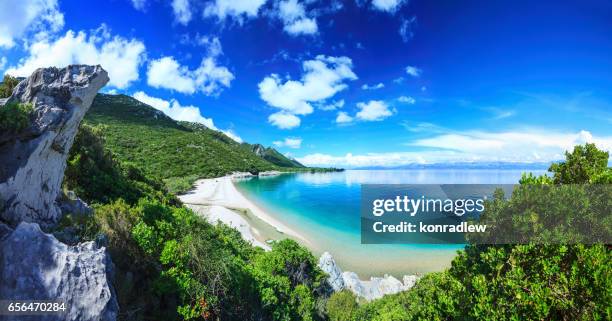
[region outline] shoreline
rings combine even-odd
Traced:
[[[217,178],[202,179],[195,182],[193,189],[186,193],[178,196],[184,204],[213,223],[219,221],[238,230],[246,240],[257,246],[268,249],[267,241],[280,239],[286,237],[296,239],[306,244],[311,245],[307,238],[270,215],[248,199],[235,187],[233,180],[237,178],[250,177],[242,172]]]
[[[244,196],[234,185],[234,180],[254,176],[246,173],[237,173],[217,178],[203,179],[196,181],[193,189],[186,193],[178,196],[183,203],[197,214],[213,224],[221,222],[237,230],[246,241],[267,251],[272,250],[268,241],[290,238],[301,243],[312,251],[314,245],[306,238],[270,215]],[[391,275],[385,273],[383,277],[372,276],[368,279],[361,280],[355,272],[347,271],[343,272],[329,253],[325,250],[318,260],[319,267],[328,274],[328,280],[334,291],[346,289],[368,301],[410,289],[420,276],[404,274],[401,281]],[[264,176],[278,175],[281,173],[270,173]]]

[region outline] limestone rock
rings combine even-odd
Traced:
[[[328,282],[332,288],[335,292],[340,291],[345,288],[344,281],[342,277],[342,272],[338,266],[329,252],[324,252],[321,256],[319,260],[318,266],[323,271],[329,275]]]
[[[35,320],[52,320],[109,321],[117,319],[118,305],[110,282],[113,266],[104,248],[97,248],[94,242],[87,242],[74,246],[68,246],[56,240],[52,235],[43,233],[37,223],[20,223],[14,231],[0,240],[0,299],[23,300],[48,300],[62,299],[67,305],[68,309],[64,315],[54,315],[36,316]],[[8,317],[4,316],[4,320],[25,320],[23,316]]]
[[[29,127],[17,133],[0,133],[0,218],[13,226],[22,221],[39,223],[45,225],[53,224],[59,220],[61,211],[55,202],[60,190],[66,164],[66,160],[81,120],[89,108],[98,90],[104,86],[109,80],[106,72],[100,66],[72,65],[61,69],[55,68],[39,68],[29,77],[18,84],[10,98],[1,105],[17,102],[33,104],[34,110]]]
[[[380,298],[388,294],[393,294],[410,289],[416,284],[418,277],[414,275],[403,275],[403,282],[390,275],[384,275],[384,277],[371,277],[370,280],[361,280],[355,272],[346,271],[344,272],[338,267],[330,253],[326,252],[319,258],[319,266],[323,271],[329,275],[328,282],[336,292],[345,289],[350,291],[357,296],[369,301]]]

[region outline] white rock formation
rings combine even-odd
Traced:
[[[38,69],[27,79],[18,84],[9,100],[0,101],[0,107],[15,102],[30,103],[34,108],[28,127],[17,132],[0,132],[0,300],[64,300],[68,310],[62,315],[53,314],[30,316],[0,316],[0,320],[50,320],[115,321],[119,309],[111,283],[113,266],[105,248],[98,248],[92,241],[71,246],[59,242],[54,236],[42,232],[39,225],[51,226],[61,218],[61,210],[57,201],[64,175],[67,157],[81,120],[90,106],[98,90],[109,80],[106,72],[99,66],[72,65],[62,69],[54,68]],[[74,196],[61,207],[73,213],[90,214],[90,208]]]
[[[371,277],[370,280],[360,280],[356,273],[348,271],[344,272],[338,267],[330,253],[326,252],[319,258],[319,267],[329,275],[328,282],[334,291],[340,291],[346,289],[350,291],[357,296],[369,301],[380,298],[388,294],[393,294],[410,289],[416,284],[418,277],[414,275],[403,275],[403,282],[390,275],[384,275],[384,277]]]
[[[17,133],[0,133],[0,218],[13,226],[22,221],[49,225],[58,221],[62,213],[55,203],[59,193],[66,165],[66,160],[81,120],[89,108],[98,90],[104,86],[109,80],[106,72],[99,66],[73,65],[62,69],[54,68],[38,68],[30,77],[23,81],[15,88],[11,97],[5,103],[19,102],[33,104],[34,110],[30,126]]]
[[[329,275],[328,282],[332,288],[335,292],[340,291],[345,288],[345,284],[342,276],[342,272],[335,262],[333,258],[329,252],[324,252],[320,257],[318,265],[323,271]]]
[[[64,300],[68,308],[64,315],[54,315],[36,316],[35,320],[49,320],[110,321],[115,320],[118,312],[118,305],[112,288],[108,281],[113,271],[113,265],[104,248],[97,248],[92,241],[73,246],[68,246],[60,242],[52,235],[43,233],[37,224],[23,222],[13,231],[0,239],[0,300]],[[1,316],[1,320],[24,320],[22,316]]]

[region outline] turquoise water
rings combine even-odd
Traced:
[[[455,245],[363,245],[360,240],[360,184],[509,184],[518,182],[523,170],[454,170],[349,170],[344,172],[284,174],[270,177],[254,178],[237,182],[236,186],[249,199],[278,219],[307,238],[310,243],[306,245],[317,255],[329,250],[343,270],[355,271],[362,277],[386,274],[400,275],[436,271],[446,268],[461,246]],[[538,174],[544,171],[528,170]]]

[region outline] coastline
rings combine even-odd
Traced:
[[[213,223],[219,221],[238,230],[245,240],[256,246],[269,250],[270,248],[266,242],[270,240],[276,240],[288,237],[306,244],[311,244],[305,237],[270,215],[245,197],[233,184],[233,179],[252,176],[245,173],[236,173],[218,178],[203,179],[196,181],[193,189],[186,193],[178,196],[183,203],[201,216]],[[268,175],[279,175],[274,172]]]
[[[196,181],[193,189],[186,193],[178,196],[182,202],[200,216],[212,223],[221,222],[237,230],[241,235],[243,239],[255,246],[260,247],[267,251],[271,250],[268,241],[291,238],[312,249],[313,244],[303,236],[270,215],[244,196],[235,186],[233,180],[242,178],[253,177],[248,173],[236,173],[218,178],[203,179]],[[407,290],[414,286],[420,276],[414,275],[404,275],[400,280],[391,275],[385,273],[383,277],[372,276],[368,279],[362,281],[355,272],[347,271],[343,272],[329,252],[324,251],[319,260],[318,266],[329,275],[328,280],[335,292],[346,288],[356,295],[368,301],[392,294]],[[282,174],[278,172],[265,172],[262,176],[272,176]]]

